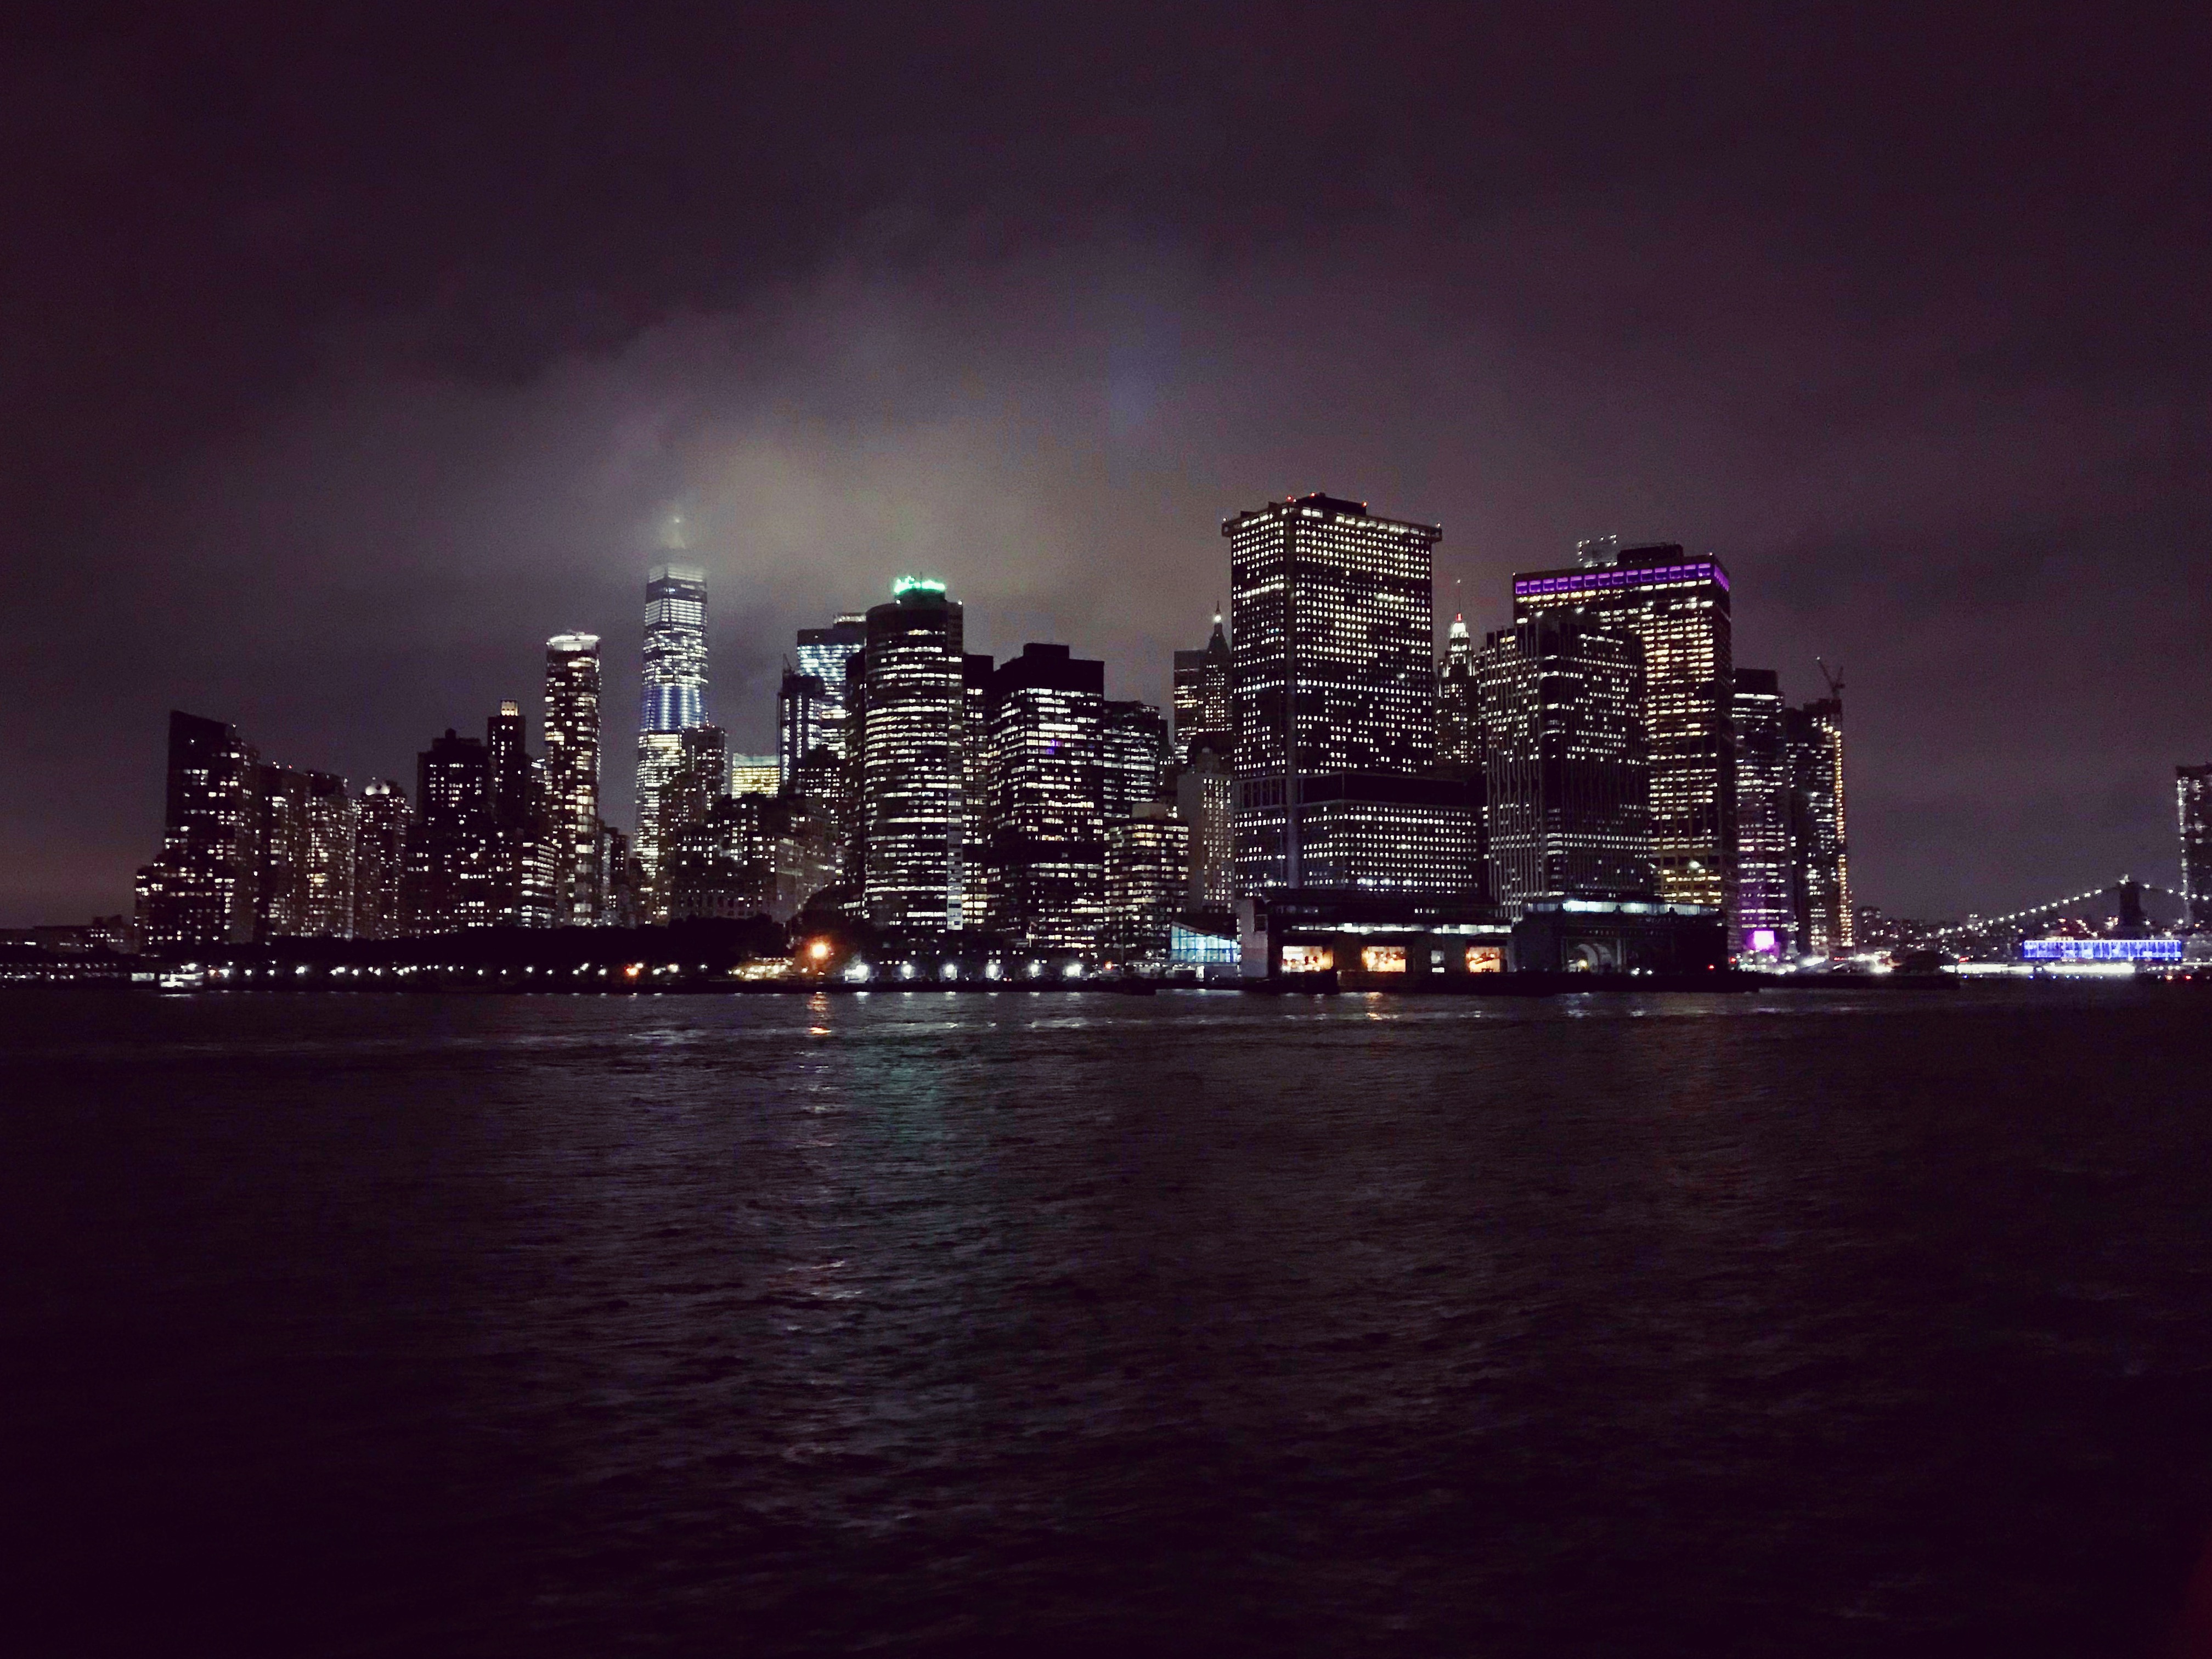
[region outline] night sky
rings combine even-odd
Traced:
[[[792,629],[880,599],[902,570],[947,578],[981,651],[1056,638],[1107,661],[1109,695],[1166,700],[1169,652],[1201,643],[1226,581],[1225,513],[1318,489],[1443,526],[1437,602],[1480,631],[1508,619],[1508,577],[1606,532],[1717,552],[1735,575],[1737,660],[1816,696],[1818,653],[1845,678],[1857,897],[1914,915],[2001,908],[2135,874],[2173,882],[2172,765],[2209,757],[2212,158],[2202,9],[1849,7],[685,7],[52,9],[0,40],[0,565],[9,633],[0,747],[0,924],[127,910],[132,871],[157,850],[166,710],[234,720],[270,760],[412,784],[415,750],[517,696],[536,723],[544,638],[574,628],[605,638],[610,817],[627,823],[642,583],[665,516],[680,507],[712,586],[713,714],[746,750],[771,747],[774,680]]]

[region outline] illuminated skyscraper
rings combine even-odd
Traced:
[[[1732,721],[1735,756],[1738,878],[1735,948],[1765,957],[1794,954],[1798,925],[1793,882],[1792,780],[1785,707],[1775,672],[1738,668],[1733,677]]]
[[[1109,826],[1133,817],[1140,805],[1159,798],[1170,752],[1168,720],[1159,707],[1134,700],[1106,702],[1103,706],[1101,736],[1101,806]]]
[[[1065,645],[1031,643],[994,671],[989,684],[989,806],[988,820],[988,926],[1032,947],[1090,949],[1100,941],[1106,916],[1106,825],[1102,809],[1103,664],[1074,658]]]
[[[1574,568],[1517,574],[1514,580],[1516,623],[1548,613],[1582,611],[1595,626],[1632,632],[1642,645],[1647,702],[1653,856],[1661,898],[1727,910],[1734,904],[1736,860],[1735,755],[1729,720],[1734,689],[1729,577],[1717,558],[1691,558],[1675,544],[1619,549],[1609,538],[1580,544]]]
[[[164,832],[161,854],[138,873],[137,925],[141,946],[150,952],[170,954],[251,939],[253,927],[253,754],[228,724],[173,711],[169,715]]]
[[[495,925],[530,927],[554,926],[552,890],[555,845],[546,768],[526,753],[525,720],[518,703],[509,699],[487,723],[487,807],[493,841],[491,914]]]
[[[1106,947],[1129,958],[1142,960],[1165,957],[1174,919],[1183,908],[1189,860],[1189,829],[1164,801],[1141,802],[1134,815],[1109,826]]]
[[[404,925],[401,907],[405,833],[410,817],[409,800],[400,784],[386,780],[364,784],[357,801],[355,850],[353,933],[357,939],[384,939],[402,937]]]
[[[451,727],[418,756],[417,812],[407,832],[401,893],[403,931],[410,935],[437,934],[490,925],[494,919],[495,831],[489,808],[489,758],[483,740],[460,738]]]
[[[254,936],[257,940],[299,936],[304,932],[307,893],[307,775],[294,769],[264,763],[250,769],[254,859]]]
[[[1854,943],[1854,920],[1848,871],[1844,744],[1840,698],[1814,700],[1785,713],[1785,730],[1793,787],[1793,884],[1797,920],[1796,948],[1806,954],[1826,956],[1849,951]]]
[[[1203,735],[1222,740],[1224,749],[1233,734],[1231,690],[1232,653],[1224,630],[1223,617],[1217,611],[1207,646],[1197,651],[1176,651],[1173,660],[1173,743],[1176,758],[1188,759],[1193,743]]]
[[[1480,757],[1472,641],[1462,615],[1455,613],[1449,626],[1445,659],[1439,669],[1437,763],[1440,769],[1469,776],[1480,766]]]
[[[2182,890],[2187,902],[2189,921],[2197,927],[2212,927],[2212,763],[2196,766],[2180,765],[2176,768],[2177,813],[2180,842]]]
[[[1230,758],[1231,740],[1207,734],[1194,741],[1176,780],[1176,815],[1188,829],[1188,869],[1183,905],[1192,910],[1226,912],[1234,906],[1237,896],[1234,825],[1235,779]]]
[[[1485,781],[1489,886],[1492,897],[1514,913],[1539,896],[1632,897],[1652,893],[1642,651],[1635,636],[1625,629],[1605,629],[1571,613],[1536,616],[1487,636],[1474,667]]]
[[[895,599],[866,612],[866,643],[860,676],[864,702],[860,781],[863,908],[868,919],[880,927],[935,933],[961,927],[963,916],[960,877],[963,830],[963,617],[961,605],[948,599],[943,582],[909,575],[894,586]]]
[[[1463,793],[1431,778],[1437,738],[1432,561],[1440,528],[1373,516],[1364,504],[1315,495],[1234,514],[1221,528],[1231,544],[1232,697],[1237,878],[1243,890],[1304,885],[1463,887],[1480,875],[1467,865],[1478,832]]]
[[[798,673],[814,677],[821,683],[820,702],[813,717],[817,742],[842,758],[846,751],[844,732],[846,663],[866,647],[867,635],[866,617],[856,613],[841,614],[829,628],[804,629],[798,631],[795,652]]]
[[[306,823],[302,933],[308,937],[347,938],[353,936],[358,811],[343,779],[325,772],[307,773]]]
[[[704,723],[708,666],[705,572],[699,566],[672,562],[651,568],[645,613],[644,665],[635,781],[636,830],[631,849],[645,878],[641,903],[649,922],[665,919],[656,888],[659,857],[658,792],[680,758],[680,732]]]
[[[580,633],[558,635],[547,641],[544,718],[545,805],[550,911],[556,926],[592,926],[600,921],[604,891],[600,853],[599,793],[601,671],[599,636]]]

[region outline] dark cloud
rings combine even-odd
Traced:
[[[2212,753],[2203,702],[2211,424],[2203,28],[2028,9],[1459,7],[1362,15],[1340,8],[1050,8],[559,9],[70,10],[1,56],[0,548],[11,640],[0,921],[114,909],[157,836],[161,712],[173,704],[234,719],[277,757],[403,779],[426,738],[534,688],[542,638],[578,626],[608,638],[613,799],[623,799],[640,585],[662,515],[681,502],[714,581],[715,711],[744,744],[768,746],[773,674],[789,633],[921,566],[951,579],[986,650],[1051,635],[1106,657],[1117,693],[1162,696],[1168,651],[1198,640],[1226,576],[1218,518],[1272,495],[1323,487],[1445,525],[1441,597],[1480,627],[1504,620],[1505,576],[1601,530],[1714,548],[1736,573],[1738,655],[1812,696],[1820,653],[1850,681],[1856,885],[1865,898],[1909,911],[1990,908],[2172,866],[2170,766]]]

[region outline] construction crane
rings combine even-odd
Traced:
[[[1839,705],[1844,684],[1840,675],[1840,670],[1831,670],[1823,659],[1816,656],[1815,662],[1827,684],[1831,698]]]

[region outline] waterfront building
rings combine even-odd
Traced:
[[[1674,544],[1623,548],[1608,537],[1580,544],[1575,567],[1516,574],[1514,583],[1516,623],[1559,611],[1582,611],[1594,625],[1632,633],[1642,647],[1646,702],[1652,854],[1660,896],[1669,901],[1729,911],[1735,901],[1736,850],[1735,752],[1730,721],[1733,692],[1732,625],[1729,574],[1717,558],[1690,556]]]
[[[2187,921],[2194,927],[2212,927],[2212,763],[2178,766],[2176,769],[2177,818],[2180,843],[2181,890],[2187,905]]]
[[[1330,882],[1393,886],[1410,866],[1408,848],[1390,839],[1389,827],[1421,805],[1395,786],[1373,797],[1376,811],[1358,810],[1363,780],[1425,781],[1434,766],[1437,733],[1432,551],[1443,534],[1437,526],[1380,518],[1360,503],[1316,494],[1234,514],[1221,527],[1231,545],[1231,650],[1237,875],[1241,890],[1318,884],[1322,876],[1306,868],[1308,848],[1327,842]],[[1418,840],[1459,843],[1473,834],[1462,805],[1459,822],[1422,822]],[[1455,878],[1461,872],[1429,869],[1419,879]],[[1384,860],[1372,869],[1359,862],[1372,849]]]
[[[894,585],[894,599],[866,612],[866,641],[858,677],[863,687],[859,777],[862,907],[867,919],[879,927],[935,933],[958,927],[963,920],[962,879],[963,822],[963,613],[939,580],[908,575]]]
[[[1848,952],[1855,943],[1855,924],[1849,877],[1842,708],[1839,696],[1813,701],[1786,712],[1785,737],[1792,775],[1793,895],[1796,914],[1796,947],[1806,955],[1831,956]]]
[[[1164,960],[1169,949],[1172,925],[1182,908],[1188,878],[1190,833],[1188,827],[1164,800],[1140,801],[1131,816],[1109,825],[1105,945],[1127,959]]]
[[[994,667],[990,655],[963,652],[962,659],[962,719],[960,762],[963,791],[961,841],[953,883],[957,926],[966,930],[985,927],[990,903],[987,861],[990,827],[993,735],[991,717]]]
[[[1101,808],[1107,824],[1130,819],[1142,805],[1160,798],[1171,752],[1167,716],[1159,707],[1138,701],[1115,701],[1103,702],[1101,731]]]
[[[252,752],[228,723],[172,711],[168,725],[164,830],[161,852],[154,862],[138,871],[136,924],[142,948],[155,954],[173,954],[251,939],[253,929]]]
[[[1188,877],[1183,902],[1186,909],[1218,915],[1230,910],[1237,897],[1234,824],[1235,779],[1231,759],[1231,739],[1208,733],[1194,740],[1175,780],[1176,816],[1188,827]]]
[[[1215,742],[1226,751],[1233,737],[1231,687],[1233,654],[1224,630],[1224,619],[1218,611],[1212,619],[1212,632],[1206,647],[1195,651],[1180,650],[1174,653],[1172,687],[1173,742],[1176,758],[1187,760],[1194,743],[1202,737]]]
[[[1455,613],[1449,625],[1445,657],[1438,673],[1437,763],[1439,771],[1451,775],[1473,776],[1481,765],[1472,639],[1462,614]]]
[[[1489,894],[1513,915],[1541,895],[1647,896],[1653,891],[1643,651],[1636,635],[1626,629],[1601,628],[1576,613],[1539,612],[1510,629],[1489,634],[1474,664],[1485,793]]]
[[[516,702],[506,700],[488,720],[486,746],[486,805],[490,844],[490,921],[498,926],[534,927],[553,926],[553,846],[546,833],[548,778],[544,766],[526,753],[525,720]]]
[[[988,927],[1030,947],[1088,950],[1099,943],[1106,913],[1106,822],[1102,810],[1103,663],[1073,658],[1066,646],[1032,642],[992,672],[988,694],[989,734],[986,871]]]
[[[410,936],[450,933],[491,924],[495,891],[495,834],[488,806],[489,762],[484,741],[460,737],[450,728],[417,757],[417,813],[406,835],[401,895],[403,932]]]
[[[708,669],[705,571],[696,565],[672,562],[648,570],[635,787],[636,829],[632,848],[644,877],[641,901],[648,920],[662,920],[665,907],[656,889],[659,866],[659,792],[680,759],[680,732],[704,723]]]
[[[1737,844],[1737,900],[1732,942],[1735,949],[1755,956],[1778,958],[1796,954],[1797,921],[1793,872],[1792,766],[1787,737],[1786,708],[1775,671],[1739,668],[1734,672],[1731,715],[1735,756]]]
[[[598,635],[569,632],[547,641],[544,715],[545,815],[550,910],[556,926],[592,926],[600,921],[604,889],[599,841],[599,789],[601,668]]]
[[[367,940],[401,938],[404,927],[401,899],[406,831],[410,816],[408,797],[399,783],[386,779],[364,784],[356,804],[352,936]]]
[[[307,895],[307,774],[291,768],[263,763],[251,768],[254,937],[257,941],[300,936],[304,931]]]

